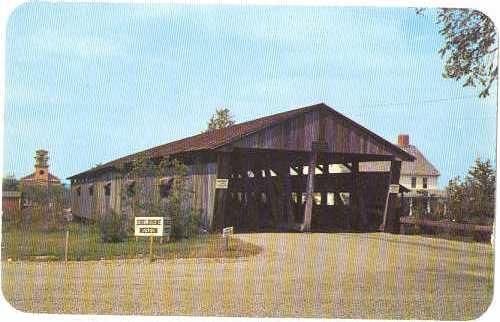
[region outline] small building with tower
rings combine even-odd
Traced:
[[[36,151],[35,159],[34,172],[20,179],[21,184],[25,186],[34,185],[61,185],[61,180],[57,177],[49,172],[49,166],[48,162],[49,158],[48,155],[48,151],[41,149]]]

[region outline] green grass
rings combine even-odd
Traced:
[[[131,237],[122,242],[116,243],[105,243],[101,240],[98,228],[94,225],[72,223],[67,226],[70,232],[69,237],[68,260],[91,260],[137,258],[149,256],[149,237],[144,237]],[[36,227],[15,225],[3,230],[2,239],[2,259],[23,260],[64,260],[65,239],[66,229],[62,229],[48,232],[35,225]],[[175,241],[160,243],[159,237],[155,237],[154,247],[155,257],[160,258],[205,258],[250,256],[259,253],[261,248],[234,238],[230,239],[229,250],[225,250],[221,235],[202,235],[197,237]]]

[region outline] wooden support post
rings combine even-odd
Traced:
[[[351,173],[351,182],[350,201],[351,211],[350,215],[351,219],[351,223],[354,223],[354,229],[359,229],[360,228],[359,203],[359,196],[357,182],[359,166],[359,162],[352,162],[349,168]]]
[[[351,221],[349,216],[346,216],[345,211],[345,205],[340,195],[340,192],[336,191],[338,192],[334,192],[334,200],[335,208],[337,212],[336,214],[336,218],[340,218],[341,220],[341,225],[343,229],[349,230],[352,228],[351,225]]]
[[[356,225],[356,229],[361,230],[366,230],[368,223],[365,204],[365,192],[363,179],[359,172],[359,163],[360,162],[356,161],[352,163],[351,169],[352,177],[352,194],[351,198],[354,211],[354,221]]]
[[[361,226],[360,228],[365,231],[368,227],[368,220],[366,208],[366,191],[364,181],[362,178],[358,177],[357,183],[358,187],[358,210],[360,221]]]
[[[274,224],[278,226],[280,219],[279,206],[279,202],[278,197],[274,190],[272,182],[271,172],[269,168],[266,168],[264,172],[265,172],[266,190],[265,188],[266,198],[266,202],[268,206],[273,219]],[[271,160],[268,160],[268,165],[265,167],[268,167],[271,164]]]
[[[220,232],[223,227],[224,227],[226,207],[228,195],[228,189],[216,189],[215,193],[214,216],[213,226],[214,230]],[[217,156],[217,179],[229,179],[231,171],[230,153],[219,153]]]
[[[224,250],[227,251],[229,250],[229,237],[230,236],[227,235],[223,236],[224,242]]]
[[[251,222],[250,200],[251,196],[250,185],[250,179],[248,175],[248,160],[247,163],[244,168],[243,181],[244,179],[244,188],[242,204],[243,203],[242,215],[242,219],[243,221],[246,225],[251,227],[252,221]]]
[[[154,261],[154,257],[153,246],[154,236],[150,236],[150,240],[149,255],[149,261],[152,262]]]
[[[245,198],[244,213],[245,219],[250,229],[254,230],[258,228],[258,221],[256,209],[255,186],[256,173],[254,172],[255,170],[253,166],[253,157],[248,156],[245,163],[244,170],[244,182]],[[250,171],[254,174],[254,178],[250,178],[248,172]]]
[[[308,172],[306,188],[306,200],[304,212],[304,220],[300,230],[304,232],[311,230],[312,212],[313,205],[314,183],[315,172],[317,157],[317,153],[313,150],[310,155],[308,166]]]
[[[290,169],[289,164],[287,160],[281,170],[280,176],[282,176],[283,188],[283,198],[284,214],[288,225],[290,229],[295,222],[294,218],[291,200],[291,180]]]
[[[265,218],[271,216],[271,211],[270,207],[263,208],[262,193],[266,194],[266,201],[270,198],[266,193],[264,175],[263,165],[260,161],[262,160],[256,160],[256,165],[253,170],[254,174],[254,183],[255,199],[254,201],[257,206],[254,210],[256,209],[257,211],[255,215],[256,222],[259,228],[262,226],[261,221],[263,217]]]
[[[385,203],[383,219],[380,229],[382,231],[387,232],[398,233],[398,224],[399,218],[396,218],[396,213],[397,193],[390,193],[389,188],[391,184],[399,184],[400,175],[401,167],[401,161],[391,161],[390,171],[389,176],[389,183],[387,189],[386,201]]]
[[[235,217],[234,223],[236,227],[241,228],[243,223],[246,210],[245,203],[245,191],[238,190],[236,194],[236,197],[238,208],[234,215]],[[245,170],[244,157],[243,153],[241,153],[236,157],[237,162],[233,168],[233,173],[235,174],[235,178],[246,180],[246,176],[247,174]]]
[[[327,206],[328,204],[328,191],[321,191],[321,205],[323,206]]]

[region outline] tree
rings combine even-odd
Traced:
[[[494,170],[491,165],[490,160],[482,161],[478,158],[473,165],[464,181],[465,189],[468,193],[469,201],[469,212],[472,217],[483,219],[484,218],[493,218],[495,210],[495,193],[496,175]]]
[[[2,189],[4,191],[18,191],[19,189],[19,182],[13,174],[8,174],[3,178],[2,185],[3,186]]]
[[[465,205],[466,198],[464,188],[462,183],[460,177],[455,177],[449,181],[448,185],[445,190],[446,192],[447,198],[446,202],[449,216],[449,219],[459,222],[463,221],[465,210],[466,212]]]
[[[132,213],[132,218],[136,216],[161,216],[171,220],[172,228],[171,234],[173,238],[189,237],[197,233],[199,225],[199,217],[192,207],[192,197],[193,193],[189,186],[187,175],[189,168],[177,159],[163,158],[155,162],[147,156],[141,154],[132,162],[130,171],[123,169],[119,170],[124,174],[124,181],[127,186],[121,191],[127,194],[125,202],[129,201]],[[155,189],[151,186],[158,187]]]
[[[54,231],[59,229],[65,221],[63,214],[64,200],[63,191],[63,187],[58,185],[41,185],[37,184],[31,185],[26,185],[20,184],[19,191],[23,194],[23,199],[28,205],[23,211],[23,222],[30,224],[42,224],[44,231]]]
[[[439,33],[445,38],[444,44],[438,51],[441,56],[445,61],[443,75],[444,78],[452,79],[458,81],[463,79],[463,87],[475,87],[479,85],[481,89],[479,97],[483,98],[489,96],[491,85],[497,81],[498,72],[497,59],[496,61],[498,47],[496,39],[497,35],[494,24],[486,15],[479,11],[471,9],[458,9],[442,8],[438,10],[436,22],[440,27]],[[422,14],[424,10],[420,8],[416,10],[417,14]]]
[[[451,179],[446,189],[447,195],[447,205],[451,219],[460,222],[469,221],[486,224],[490,224],[494,218],[495,206],[495,196],[496,174],[491,164],[490,160],[482,161],[478,157],[466,176],[463,181],[458,177]]]
[[[207,130],[207,132],[227,127],[235,124],[234,117],[230,114],[230,110],[227,108],[219,108],[221,109],[216,109],[216,111],[214,115],[213,115],[208,123]]]
[[[131,217],[127,223],[127,229],[132,227],[133,218],[139,216],[163,216],[164,212],[161,208],[161,204],[159,199],[155,190],[150,187],[159,185],[159,179],[166,166],[164,159],[159,164],[155,164],[151,158],[144,154],[139,154],[132,163],[130,169],[123,168],[118,171],[123,175],[125,187],[120,191],[127,196],[125,199],[131,207]]]

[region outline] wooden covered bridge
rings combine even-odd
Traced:
[[[324,104],[318,104],[265,117],[176,141],[140,152],[155,160],[166,156],[179,159],[189,167],[188,176],[193,193],[192,205],[201,212],[202,220],[209,229],[218,230],[225,226],[234,226],[236,231],[257,230],[348,230],[365,231],[381,229],[387,231],[397,231],[399,227],[397,217],[397,193],[390,193],[389,189],[399,184],[401,161],[413,161],[413,156]],[[115,174],[117,165],[133,161],[140,154],[136,153],[107,163],[70,177],[72,188],[72,209],[75,216],[91,219],[104,214],[109,207],[122,212],[127,212],[121,192],[124,182]],[[365,162],[388,162],[388,172],[364,172],[359,165]]]

